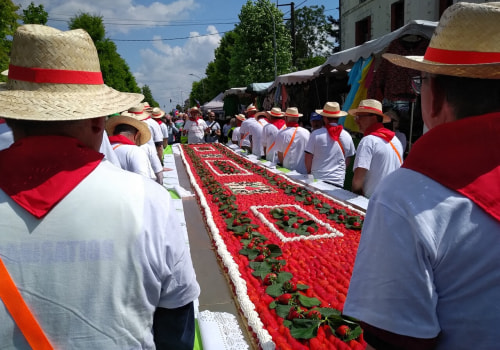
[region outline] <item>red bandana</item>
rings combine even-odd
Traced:
[[[109,140],[111,144],[115,144],[117,143],[131,145],[136,145],[135,143],[123,135],[119,135],[114,135],[109,137]]]
[[[325,126],[327,130],[329,135],[334,141],[339,142],[339,138],[343,128],[341,125],[336,125],[328,124]]]
[[[152,120],[154,120],[160,125],[163,123],[161,119],[152,118],[154,119]]]
[[[271,121],[272,124],[277,127],[278,130],[281,130],[286,123],[284,119],[275,119]]]
[[[0,168],[2,172],[0,179],[0,188],[18,204],[38,219],[44,216],[97,167],[104,155],[81,144],[77,139],[61,136],[37,136],[28,137],[16,142],[9,148],[0,152]]]
[[[189,120],[193,121],[194,122],[198,125],[198,118],[190,117],[189,116]]]
[[[388,142],[392,140],[395,135],[395,133],[394,132],[390,130],[385,128],[382,123],[376,123],[371,126],[365,131],[364,136],[371,135],[379,137]]]
[[[471,200],[498,221],[500,221],[500,153],[498,149],[498,136],[500,132],[500,113],[491,113],[480,116],[469,117],[453,122],[444,124],[433,128],[416,142],[404,163],[403,167],[417,171],[447,187],[460,193]],[[478,155],[486,155],[473,165],[467,163],[472,159],[476,159]]]
[[[287,127],[299,127],[299,124],[296,122],[286,122]]]
[[[6,123],[5,119],[4,118],[0,118],[0,124]]]

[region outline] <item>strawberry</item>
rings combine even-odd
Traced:
[[[346,325],[342,325],[337,328],[336,328],[335,332],[339,337],[344,338],[348,336],[350,332],[350,328]]]
[[[263,281],[264,284],[266,285],[270,285],[275,281],[277,280],[277,274],[275,273],[268,273],[265,277]]]
[[[310,226],[308,227],[307,227],[306,231],[309,233],[314,233],[315,231],[314,227]]]
[[[306,201],[311,202],[312,201],[312,197],[311,196],[307,196],[309,197],[306,197]]]
[[[354,228],[355,227],[359,227],[360,225],[360,223],[356,221],[356,222],[353,223]]]
[[[259,254],[254,260],[254,261],[259,262],[263,262],[265,258],[266,257],[262,254]]]
[[[344,221],[345,218],[344,215],[340,214],[338,217],[338,218],[340,221]]]
[[[249,234],[250,233],[246,232],[242,235],[242,239],[248,239],[249,238]]]
[[[290,226],[295,229],[299,228],[299,227],[298,223],[294,223]]]
[[[283,221],[287,221],[286,222],[290,219],[288,215],[286,215],[283,217]]]
[[[303,315],[296,309],[298,308],[292,307],[289,312],[287,318],[289,319],[287,320],[292,320],[296,318],[303,318]]]
[[[333,208],[329,210],[330,215],[331,214],[335,214],[335,208],[334,210]]]
[[[286,293],[279,296],[278,297],[278,302],[281,304],[288,305],[292,299],[293,297],[293,295],[288,293]]]
[[[318,208],[322,208],[323,207],[322,203],[317,203],[316,206]]]
[[[319,311],[315,310],[310,310],[307,314],[307,318],[309,319],[320,320],[322,317],[321,313]]]
[[[291,281],[288,281],[284,283],[283,286],[284,289],[289,292],[295,292],[297,289],[296,283],[295,283]]]

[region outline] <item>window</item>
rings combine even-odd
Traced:
[[[367,41],[371,40],[371,17],[367,17],[357,22],[356,21],[355,30],[355,46],[360,45]]]
[[[391,31],[393,31],[403,26],[404,24],[404,0],[401,0],[396,2],[391,5]]]

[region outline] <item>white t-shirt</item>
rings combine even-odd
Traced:
[[[112,148],[110,143],[109,138],[106,132],[103,132],[103,139],[100,148],[99,152],[105,155],[105,159],[109,160],[112,164],[113,164],[118,167],[121,167],[120,162],[118,158]]]
[[[144,150],[139,147],[135,145],[124,144],[114,143],[112,147],[120,163],[121,168],[125,170],[139,174],[151,179],[157,179],[154,173],[150,162],[148,156]]]
[[[301,174],[305,174],[307,173],[305,165],[305,148],[309,139],[310,133],[307,129],[300,127],[287,127],[285,130],[279,131],[276,137],[276,144],[277,152],[282,152],[284,157],[283,162],[283,167],[291,170],[295,170]],[[290,147],[285,156],[285,152],[291,141],[294,133],[296,134]]]
[[[156,307],[177,308],[185,305],[198,298],[200,290],[192,264],[190,253],[181,230],[179,220],[168,193],[162,186],[139,175],[120,169],[105,160],[43,218],[39,220],[21,208],[0,189],[0,255],[9,272],[46,335],[56,349],[154,349],[152,331],[153,315]],[[31,349],[3,305],[0,309],[0,343],[4,349]]]
[[[150,130],[152,137],[154,143],[161,142],[163,142],[163,138],[164,138],[160,125],[154,120],[151,117],[144,120],[143,120],[148,126]]]
[[[266,159],[271,162],[277,163],[278,161],[276,147],[276,142],[275,144],[276,136],[279,131],[286,129],[286,124],[284,124],[281,130],[279,130],[273,123],[269,123],[264,126],[263,130],[262,139],[262,143],[263,147],[266,147]]]
[[[367,135],[361,139],[357,149],[353,169],[354,170],[359,167],[368,170],[364,181],[363,190],[366,197],[369,198],[378,184],[383,178],[396,169],[400,168],[401,163],[393,147],[389,143],[377,136],[371,135]],[[391,141],[394,146],[397,150],[400,157],[402,157],[403,152],[401,143],[395,135]]]
[[[157,124],[159,125],[162,132],[163,138],[164,139],[168,139],[169,135],[169,133],[167,125],[163,122],[161,124]]]
[[[188,133],[187,135],[188,137],[188,144],[195,144],[204,143],[205,130],[207,126],[206,122],[202,119],[201,118],[196,122],[188,119],[185,123],[184,128]]]
[[[221,130],[220,124],[216,121],[214,120],[213,122],[209,121],[206,122],[208,126],[207,126],[213,133],[213,137],[211,134],[207,134],[206,136],[206,140],[209,144],[210,143],[218,142],[219,136],[218,137],[215,133],[216,130]]]
[[[346,171],[346,165],[345,158],[355,155],[355,147],[352,138],[348,132],[343,129],[338,139],[343,145],[344,154],[340,145],[331,138],[326,127],[321,128],[313,131],[306,146],[305,151],[313,155],[311,171],[315,179],[318,179],[331,182],[343,188]]]
[[[256,123],[254,116],[243,121],[240,127],[240,144],[241,142],[240,147],[245,146],[251,147],[250,146],[250,128],[253,123]]]
[[[249,125],[251,141],[252,145],[252,154],[256,155],[256,156],[260,157],[264,154],[262,142],[262,135],[264,126],[268,124],[267,120],[263,118],[257,120],[255,118],[255,122]]]
[[[498,335],[495,330],[500,320],[500,223],[493,218],[467,198],[412,170],[401,168],[388,175],[379,185],[370,199],[348,293],[343,312],[374,326],[395,333],[420,338],[433,338],[441,331],[437,349],[498,349]]]
[[[163,167],[160,160],[155,146],[153,142],[152,144],[152,140],[151,138],[148,142],[140,146],[139,146],[146,154],[147,155],[151,165],[153,173],[153,179],[155,174],[163,171]]]

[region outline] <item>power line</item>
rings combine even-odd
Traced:
[[[228,32],[229,31],[225,31],[223,32],[219,32],[215,33],[205,34],[193,36],[174,38],[169,38],[149,39],[108,39],[113,41],[130,42],[146,42],[163,41],[167,41],[178,40],[195,38],[209,36],[223,34]]]
[[[103,22],[104,25],[128,26],[133,26],[156,27],[173,27],[180,26],[178,27],[189,26],[196,26],[217,25],[236,24],[240,22],[208,22],[204,23],[196,22],[188,22],[184,24],[157,24],[150,22],[146,24],[142,21],[138,21],[138,23],[131,23],[109,22]],[[49,19],[49,21],[67,22],[69,20],[61,19]],[[161,21],[164,22],[166,21]]]

